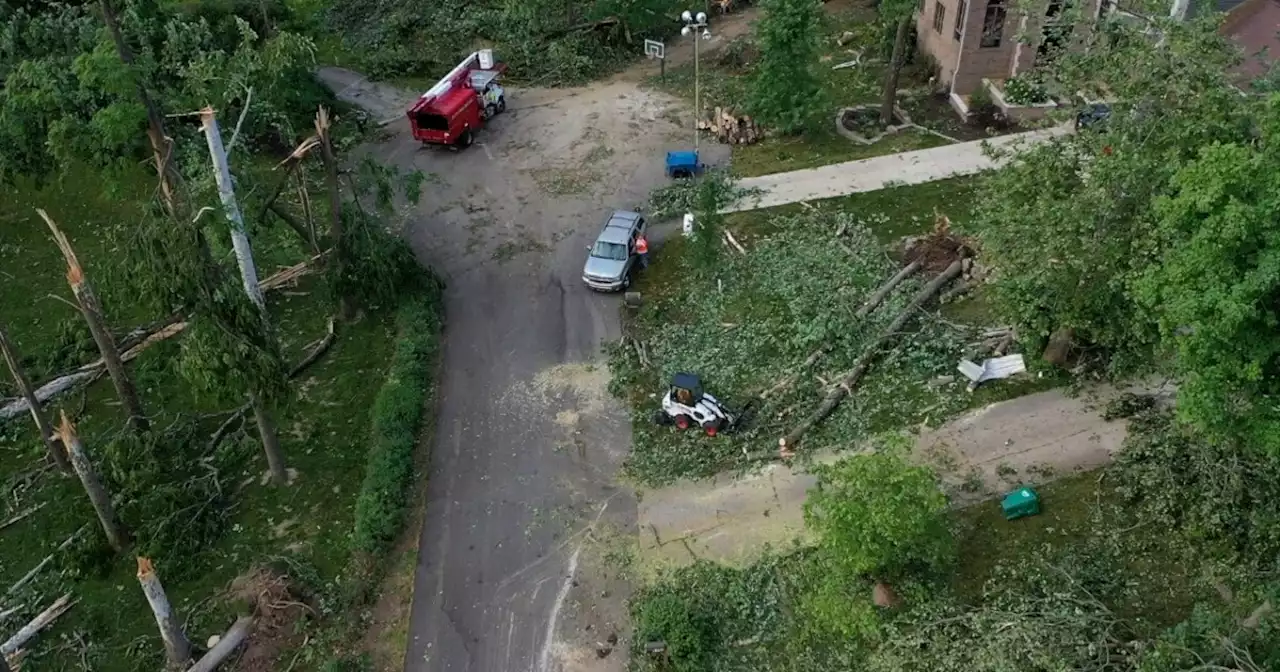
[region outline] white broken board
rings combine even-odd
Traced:
[[[971,381],[967,388],[971,392],[980,384],[987,381],[1007,378],[1026,371],[1025,361],[1022,354],[1015,354],[984,360],[980,366],[969,360],[961,360],[957,368],[959,372]]]

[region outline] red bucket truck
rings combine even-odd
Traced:
[[[418,99],[407,113],[414,138],[426,145],[441,145],[464,148],[474,143],[476,132],[491,118],[506,109],[505,92],[496,80],[506,69],[506,64],[494,62],[491,49],[472,53]]]

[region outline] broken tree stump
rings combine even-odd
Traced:
[[[149,558],[137,557],[137,577],[158,625],[165,648],[168,664],[171,669],[183,669],[189,664],[192,656],[190,643],[174,615],[168,598]]]
[[[36,210],[48,226],[67,264],[66,278],[102,358],[103,363],[113,383],[130,425],[135,431],[142,432],[148,429],[149,423],[143,412],[134,384],[125,367],[116,343],[106,324],[101,305],[67,237],[43,209]]]
[[[115,552],[122,552],[130,543],[128,534],[120,523],[110,496],[107,492],[96,470],[86,455],[83,445],[65,411],[63,409],[58,435],[62,443],[66,448],[73,468],[80,479],[93,507],[109,543]]]

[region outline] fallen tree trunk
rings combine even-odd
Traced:
[[[187,670],[187,672],[213,672],[235,652],[246,640],[255,621],[252,616],[243,616],[236,621],[209,651]]]
[[[81,535],[86,531],[87,525],[82,527],[62,542],[58,547],[55,552],[47,556],[31,570],[9,587],[5,594],[6,597],[17,592],[34,578],[47,566],[52,562],[56,554],[63,551]]]
[[[0,523],[0,531],[24,519],[37,512],[46,506],[47,502],[43,502],[38,505],[26,509],[14,515],[8,519]]]
[[[917,272],[922,265],[922,260],[917,259],[906,266],[893,276],[868,298],[856,312],[854,316],[860,319],[865,317],[881,303],[893,289],[908,277]]]
[[[12,655],[23,645],[77,603],[71,599],[71,593],[62,596],[21,629],[16,634],[0,645],[0,656]]]
[[[779,439],[779,448],[783,453],[792,450],[806,432],[829,416],[839,405],[866,372],[881,348],[892,339],[896,338],[903,327],[921,306],[940,292],[943,287],[961,274],[961,262],[957,260],[920,290],[911,302],[865,350],[856,362],[854,367],[831,391],[819,408],[794,428],[784,437]]]

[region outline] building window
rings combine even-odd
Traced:
[[[956,17],[954,23],[954,39],[958,41],[961,39],[963,27],[967,14],[967,0],[960,0]]]
[[[935,31],[940,34],[942,33],[945,22],[945,7],[940,1],[935,4],[935,13],[933,19],[933,27]]]
[[[988,0],[985,11],[983,25],[983,31],[980,46],[984,48],[995,48],[1001,45],[1007,9],[1003,0]]]

